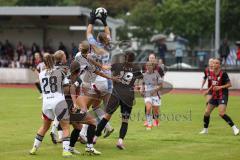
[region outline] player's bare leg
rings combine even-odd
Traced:
[[[63,144],[63,156],[66,157],[72,156],[73,155],[69,153],[72,153],[69,151],[70,147],[69,144],[70,146],[70,125],[68,120],[61,120],[60,123],[60,125],[63,131],[62,146]]]
[[[146,130],[151,130],[152,128],[152,113],[151,115],[152,111],[152,104],[149,102],[148,102],[144,105],[146,105],[146,117],[147,123]]]
[[[35,155],[37,150],[39,149],[45,135],[49,129],[51,125],[51,123],[52,121],[48,119],[43,119],[43,123],[41,127],[39,129],[35,138],[32,150],[30,152],[31,155]]]
[[[103,119],[103,118],[105,114],[104,110],[100,107],[100,104],[103,99],[103,104],[105,107],[107,103],[109,98],[110,94],[108,94],[102,97],[100,98],[102,99],[95,100],[93,103],[93,110],[96,114],[100,120]],[[102,137],[106,138],[111,135],[111,132],[112,134],[114,130],[111,126],[109,122],[108,122],[105,127],[105,129],[104,136]]]
[[[153,115],[154,113],[153,117],[154,121],[153,122],[153,126],[154,126],[158,127],[159,125],[159,113],[160,115],[159,110],[159,106],[153,106]]]
[[[208,127],[209,125],[211,112],[214,110],[215,106],[212,105],[208,103],[206,108],[205,111],[203,120],[204,124],[204,128],[203,129],[200,133],[201,134],[207,134],[208,132]]]
[[[78,96],[77,101],[77,105],[80,106],[81,110],[80,112],[81,114],[85,114],[84,117],[84,124],[88,124],[87,137],[87,143],[85,151],[91,154],[99,155],[102,153],[98,151],[93,147],[93,140],[95,133],[96,125],[96,121],[94,117],[90,115],[87,111],[88,111],[88,106],[91,106],[93,102],[94,99],[92,97],[86,96]]]

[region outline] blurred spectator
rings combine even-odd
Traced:
[[[21,41],[19,41],[16,47],[17,57],[18,57],[17,60],[20,61],[20,57],[25,54],[25,48]]]
[[[182,64],[183,52],[183,47],[181,43],[177,41],[176,46],[176,51],[175,55],[176,59],[177,69],[181,69],[182,68]]]
[[[238,48],[236,53],[237,55],[236,64],[237,66],[240,65],[240,45],[238,45]]]
[[[27,58],[26,54],[21,54],[19,59],[19,63],[18,61],[20,68],[24,68],[27,67]]]
[[[31,53],[33,57],[36,52],[40,52],[40,49],[38,45],[34,42],[32,45],[31,49]]]
[[[0,59],[4,54],[4,46],[2,42],[0,40]]]
[[[72,58],[74,58],[78,52],[78,47],[74,44],[76,43],[72,43],[72,50],[71,48],[72,53],[70,54],[72,54]]]
[[[206,67],[205,64],[207,62],[206,59],[207,54],[206,50],[205,50],[202,48],[201,48],[196,52],[197,58],[198,56],[198,60],[199,64],[198,62],[198,67],[202,68]]]
[[[59,45],[58,51],[59,50],[61,50],[65,52],[67,60],[68,58],[69,60],[69,56],[67,52],[67,49],[63,43],[64,42],[60,42]]]
[[[163,63],[165,63],[165,55],[167,51],[167,47],[165,43],[165,41],[166,40],[162,39],[158,41],[157,45],[158,55],[161,60],[162,58]]]
[[[5,54],[7,57],[5,58],[12,60],[14,59],[14,51],[13,47],[7,39],[5,42],[4,48],[5,50]]]
[[[53,48],[48,44],[44,46],[41,52],[41,57],[44,53],[48,53],[53,54],[54,52]]]
[[[228,40],[225,38],[219,49],[219,55],[222,60],[222,61],[225,67],[226,64],[226,61],[228,56],[230,53],[230,49],[228,44]]]
[[[9,66],[9,62],[6,57],[6,56],[2,56],[0,60],[0,67],[9,67],[8,64]]]
[[[31,48],[31,51],[30,48],[28,49],[26,49],[26,67],[29,68],[32,66],[32,62],[34,54],[33,56],[32,53],[33,53]],[[36,51],[35,53],[37,53]]]

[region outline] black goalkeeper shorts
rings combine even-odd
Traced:
[[[132,106],[130,105],[129,105],[123,101],[118,97],[117,96],[112,94],[109,99],[108,103],[105,109],[106,113],[110,114],[111,116],[118,108],[120,104],[121,113],[124,115],[130,116],[132,110]]]

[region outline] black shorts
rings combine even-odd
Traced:
[[[87,114],[86,112],[80,112],[80,110],[77,110],[77,112],[73,113],[70,112],[70,123],[75,122],[84,122]]]
[[[223,96],[221,99],[216,99],[212,98],[209,100],[209,104],[210,104],[214,106],[218,106],[222,104],[226,105],[227,107],[228,100],[228,96],[224,95]]]
[[[65,97],[67,103],[70,114],[70,122],[79,122],[84,121],[85,117],[86,117],[86,113],[81,113],[80,111],[82,110],[78,109],[75,113],[72,113],[72,110],[74,106],[73,103],[72,98],[68,96]]]
[[[111,95],[109,99],[108,103],[105,109],[106,113],[110,114],[111,116],[118,108],[120,104],[121,109],[120,107],[122,115],[128,117],[130,116],[132,110],[132,106],[129,105],[125,103],[118,97],[112,94]]]

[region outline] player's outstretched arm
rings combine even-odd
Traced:
[[[202,82],[200,90],[201,92],[206,82],[206,79],[203,79]]]
[[[115,77],[113,76],[111,77],[97,70],[94,72],[94,73],[98,75],[107,79],[109,79],[116,82],[120,82],[120,81],[119,77]]]
[[[89,23],[88,25],[86,34],[88,34],[86,36],[88,37],[92,35],[93,33],[93,26],[95,22],[96,19],[95,10],[93,10],[90,12],[90,16]]]
[[[107,13],[103,13],[105,12],[101,13],[101,19],[100,19],[102,22],[104,26],[104,31],[110,39],[111,34],[109,26],[107,24]]]

